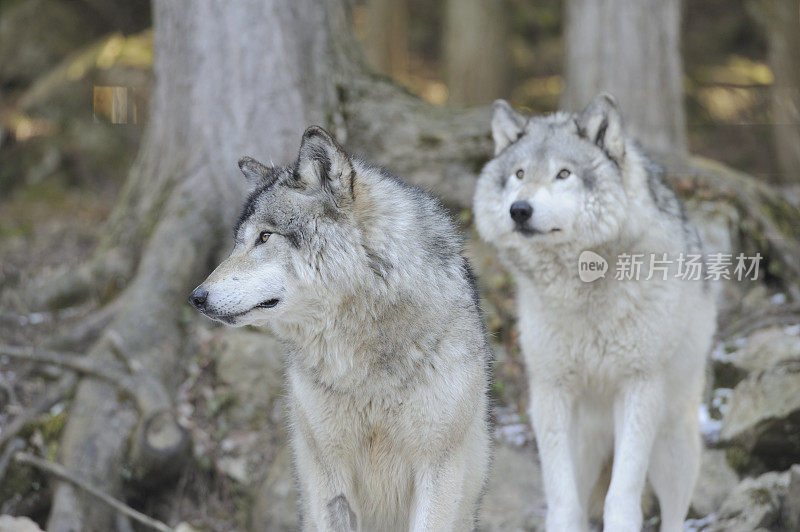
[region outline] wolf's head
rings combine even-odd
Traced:
[[[366,262],[360,255],[359,236],[350,206],[354,198],[355,169],[351,159],[327,132],[318,127],[311,127],[304,133],[297,161],[292,165],[281,167],[268,167],[249,157],[239,160],[239,167],[253,187],[234,230],[234,247],[230,255],[191,294],[190,303],[208,317],[235,326],[273,322],[287,316],[313,311],[320,298],[319,293],[329,287],[340,287],[361,274]]]
[[[496,101],[491,125],[496,155],[483,169],[476,188],[475,201],[476,224],[483,238],[502,248],[511,247],[521,249],[528,247],[570,245],[590,247],[614,238],[624,220],[627,200],[623,188],[622,168],[626,159],[626,142],[623,134],[620,114],[613,98],[601,93],[581,114],[557,113],[549,116],[528,118],[516,112],[503,100]]]

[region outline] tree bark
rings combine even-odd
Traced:
[[[365,51],[370,64],[375,68],[394,77],[401,76],[408,70],[408,11],[407,0],[369,0],[366,5],[367,13],[367,32],[365,46]]]
[[[800,184],[800,61],[797,56],[800,51],[800,3],[796,0],[763,0],[756,5],[762,9],[762,15],[769,48],[768,56],[771,69],[774,74],[774,81],[771,91],[771,110],[775,148],[780,172],[773,181],[784,184]]]
[[[449,103],[462,106],[485,105],[498,98],[507,97],[508,80],[507,7],[505,0],[448,0],[445,4],[444,29],[443,40],[445,81],[449,90]]]
[[[588,104],[596,93],[603,91],[609,92],[616,98],[625,118],[627,132],[642,143],[647,149],[660,154],[686,154],[686,123],[683,105],[682,64],[680,53],[680,0],[568,0],[566,10],[566,44],[565,89],[562,99],[562,107],[576,112]]]

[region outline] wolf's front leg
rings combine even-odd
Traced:
[[[415,532],[436,531],[469,530],[474,526],[470,518],[459,515],[459,506],[464,495],[463,490],[465,471],[465,457],[463,452],[448,452],[441,458],[429,464],[425,464],[415,472],[415,486],[413,504],[411,512],[410,531]],[[466,522],[459,522],[460,518]]]
[[[661,383],[656,380],[648,379],[638,379],[622,387],[614,401],[614,419],[615,433],[614,456],[611,481],[604,505],[604,532],[639,532],[642,526],[641,497],[644,486],[655,435],[661,422],[664,400]]]
[[[571,451],[570,430],[574,413],[574,398],[566,391],[546,383],[531,382],[530,387],[531,404],[530,411],[540,456],[547,506],[546,531],[551,532],[579,532],[586,528],[584,509],[580,506]]]
[[[294,438],[294,443],[297,472],[301,489],[302,527],[305,531],[348,532],[357,530],[357,517],[354,509],[346,496],[343,482],[335,474],[330,468],[320,462],[303,436],[298,434]]]

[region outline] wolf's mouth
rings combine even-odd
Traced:
[[[525,226],[517,225],[514,229],[518,232],[526,236],[532,236],[539,235],[548,234],[561,231],[561,228],[553,228],[547,231],[543,231]]]
[[[253,308],[260,308],[267,309],[275,307],[280,301],[280,299],[276,298],[272,298],[274,299],[270,299],[258,304]]]

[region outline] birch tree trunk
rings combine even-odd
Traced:
[[[505,0],[447,0],[445,4],[443,46],[444,77],[449,90],[449,102],[460,106],[486,105],[499,98],[508,98],[506,92],[508,85],[507,7]]]
[[[610,92],[617,100],[622,110],[628,133],[639,139],[647,149],[662,154],[681,155],[686,153],[686,122],[683,104],[682,65],[680,50],[680,0],[568,0],[566,10],[566,44],[565,89],[562,99],[562,107],[576,112],[589,103],[594,95],[601,91]]]

